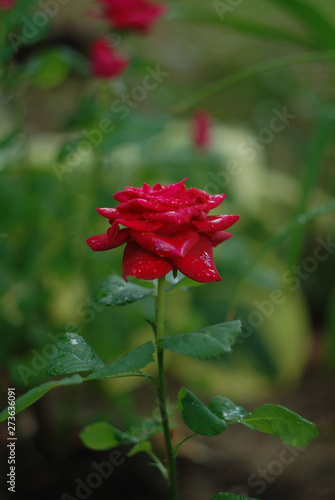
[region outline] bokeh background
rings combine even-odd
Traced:
[[[43,23],[36,13],[45,12],[46,1],[18,0],[14,11],[0,14],[1,73],[0,104],[0,233],[1,409],[5,406],[7,387],[15,387],[18,395],[47,380],[46,367],[50,350],[60,332],[72,331],[81,334],[105,362],[111,362],[150,338],[150,328],[145,320],[154,318],[154,307],[150,298],[120,309],[102,308],[93,299],[108,275],[121,272],[122,249],[94,254],[85,243],[86,238],[106,230],[106,221],[95,212],[96,207],[113,206],[112,194],[128,185],[172,183],[188,177],[187,186],[228,195],[217,213],[239,214],[242,218],[233,229],[234,237],[214,251],[222,282],[192,287],[189,293],[177,288],[168,295],[167,333],[184,333],[237,317],[243,322],[243,334],[232,355],[203,364],[174,354],[167,355],[168,384],[172,408],[181,385],[186,385],[205,402],[219,393],[251,409],[264,402],[281,403],[316,423],[321,436],[284,465],[280,458],[284,446],[276,438],[257,434],[243,428],[231,428],[218,438],[198,438],[183,445],[178,465],[182,500],[206,500],[221,490],[262,499],[326,500],[335,498],[334,462],[335,270],[334,194],[335,70],[335,5],[331,2],[270,0],[205,2],[198,0],[170,3],[167,15],[146,36],[111,32],[105,22],[87,14],[95,8],[89,0],[52,1],[54,13]],[[85,449],[77,434],[88,423],[107,419],[124,430],[155,413],[150,384],[131,380],[98,382],[54,391],[17,417],[17,499],[75,498],[76,478],[85,479],[92,469],[92,460],[103,461],[106,454]],[[130,459],[88,497],[94,499],[166,499],[167,491],[158,471],[150,467],[145,454]],[[106,34],[133,61],[122,78],[106,82],[90,76],[89,46],[96,37]],[[204,109],[211,117],[209,148],[201,151],[194,143],[194,112]],[[159,69],[158,86],[136,101],[136,87],[143,86],[143,77]],[[112,120],[116,130],[101,137],[96,132],[104,118]],[[115,100],[127,94],[133,97],[122,113],[116,109]],[[2,466],[6,471],[5,425],[1,426]],[[181,425],[175,436],[184,438],[189,431]],[[154,445],[163,456],[162,442],[157,438]],[[4,484],[1,498],[10,497]],[[89,148],[82,146],[88,137]]]

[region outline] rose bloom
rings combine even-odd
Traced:
[[[206,192],[195,188],[185,189],[185,179],[179,183],[163,186],[158,183],[152,187],[144,183],[142,188],[127,187],[124,191],[117,192],[113,197],[120,204],[115,208],[97,208],[98,213],[108,219],[110,226],[106,233],[89,238],[86,243],[95,251],[109,250],[126,243],[123,257],[122,275],[125,280],[129,275],[146,281],[162,277],[172,270],[177,269],[186,276],[202,284],[222,280],[216,269],[213,257],[213,248],[233,235],[224,231],[240,218],[235,215],[219,215],[209,216],[208,212],[220,205],[225,198],[225,194],[210,195]]]
[[[199,149],[204,151],[208,150],[210,145],[211,139],[211,118],[208,112],[203,110],[199,110],[193,114],[193,137],[194,145]]]
[[[109,37],[102,37],[95,40],[91,48],[91,70],[93,75],[102,78],[112,78],[118,76],[124,72],[129,64],[129,60],[121,56],[117,55],[110,45]]]
[[[142,32],[148,31],[153,23],[161,17],[166,12],[166,7],[160,4],[149,2],[145,0],[96,0],[102,5],[103,11],[101,15],[104,18],[110,23],[113,28],[134,30]]]
[[[0,7],[1,9],[10,10],[15,6],[15,0],[0,0]]]

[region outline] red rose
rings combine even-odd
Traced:
[[[10,10],[14,7],[15,3],[15,0],[0,0],[0,9]]]
[[[166,7],[162,5],[151,3],[145,0],[96,0],[103,5],[102,17],[106,18],[113,28],[134,30],[142,32],[148,31],[154,22],[165,13]]]
[[[176,184],[162,186],[158,184],[152,187],[144,183],[142,188],[127,187],[125,191],[118,192],[112,197],[120,203],[116,208],[100,208],[96,210],[104,217],[108,218],[111,225],[106,234],[97,235],[87,240],[88,245],[95,251],[109,250],[126,243],[122,267],[124,280],[130,275],[140,279],[151,280],[162,277],[175,268],[188,277],[196,281],[205,283],[221,280],[214,263],[212,248],[233,236],[224,230],[233,225],[240,217],[235,215],[208,216],[208,212],[220,205],[225,198],[224,194],[210,196],[207,192],[195,188],[187,189],[184,184],[186,179]]]
[[[199,149],[204,151],[208,149],[210,145],[211,139],[211,118],[209,114],[205,111],[200,110],[193,114],[193,137],[195,146]]]
[[[123,73],[129,64],[129,60],[115,54],[114,50],[111,47],[108,37],[97,38],[92,45],[91,50],[91,70],[93,75],[102,78],[113,78]]]

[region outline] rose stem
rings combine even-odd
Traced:
[[[164,350],[157,345],[157,340],[164,335],[165,297],[165,277],[163,277],[158,279],[158,287],[156,301],[156,341],[157,349],[158,371],[158,378],[159,382],[158,389],[158,395],[160,410],[164,432],[165,442],[168,459],[169,481],[171,490],[172,500],[178,500],[178,494],[177,477],[175,456],[173,450],[166,403],[165,390],[164,365]]]

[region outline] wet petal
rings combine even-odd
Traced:
[[[185,179],[174,184],[161,186],[160,182],[159,184],[158,182],[154,187],[153,185],[152,191],[157,192],[155,193],[159,192],[165,196],[168,197],[176,196],[186,191],[186,188],[184,184],[187,179],[186,177]]]
[[[127,239],[129,233],[128,229],[119,230],[117,225],[119,224],[115,223],[108,229],[107,233],[94,236],[88,239],[87,238],[87,243],[92,250],[96,251],[100,251],[109,250],[117,247],[123,244]]]
[[[181,224],[177,224],[169,222],[164,222],[160,228],[155,231],[156,234],[158,234],[166,236],[174,235],[175,236],[182,232],[190,230],[194,230],[194,226],[193,225],[189,223]]]
[[[207,234],[211,240],[213,247],[215,247],[221,243],[231,238],[234,235],[231,233],[222,231],[219,231],[215,232],[211,232],[207,233]]]
[[[147,212],[143,213],[143,218],[152,221],[156,221],[169,222],[174,223],[179,225],[190,221],[193,216],[197,214],[200,210],[201,206],[197,205],[192,207],[182,208],[178,210],[171,210],[157,213],[153,213]]]
[[[144,182],[143,187],[139,188],[131,187],[126,187],[124,191],[120,191],[114,194],[113,198],[121,203],[125,202],[132,199],[140,198],[144,195],[157,195],[158,194],[167,198],[178,195],[186,191],[186,188],[184,184],[187,179],[186,177],[185,179],[175,184],[167,185],[163,186],[159,183],[152,187],[152,188]]]
[[[98,208],[96,209],[99,214],[104,217],[108,219],[113,220],[120,216],[120,214],[117,209],[113,208],[109,208],[105,207],[107,208]]]
[[[163,222],[153,222],[142,220],[129,220],[121,218],[118,218],[117,221],[118,223],[127,227],[128,228],[133,229],[140,232],[144,232],[153,231],[163,226]]]
[[[173,269],[173,265],[169,261],[143,249],[135,242],[131,242],[127,244],[124,252],[122,266],[122,276],[125,280],[129,276],[133,276],[139,279],[151,280],[163,277]]]
[[[149,232],[144,232],[140,233],[136,231],[130,231],[130,234],[137,243],[143,248],[148,251],[156,254],[161,257],[172,258],[185,257],[194,246],[200,238],[196,231],[192,230],[190,231],[186,231],[175,236],[164,236]]]
[[[141,214],[145,211],[150,210],[156,211],[154,212],[163,211],[169,209],[169,205],[163,202],[152,199],[150,200],[142,198],[137,198],[135,199],[129,200],[119,204],[117,208],[119,212],[124,213],[132,213]]]
[[[124,213],[120,213],[116,208],[97,208],[98,213],[102,216],[112,221],[116,220],[118,218],[124,218],[125,214]],[[141,214],[133,213],[127,213],[125,218],[132,220],[136,220],[141,218]]]
[[[209,216],[206,220],[202,221],[190,221],[195,225],[199,231],[203,232],[214,231],[222,231],[230,227],[237,222],[240,217],[236,215],[223,215],[219,216]]]
[[[210,196],[208,201],[203,204],[201,208],[202,208],[203,211],[207,212],[215,208],[221,204],[225,198],[226,196],[226,194],[217,194],[219,195],[214,195]]]
[[[198,242],[184,258],[176,258],[171,260],[178,270],[186,276],[200,283],[206,283],[222,280],[216,269],[213,256],[212,243],[208,236],[201,234]]]

